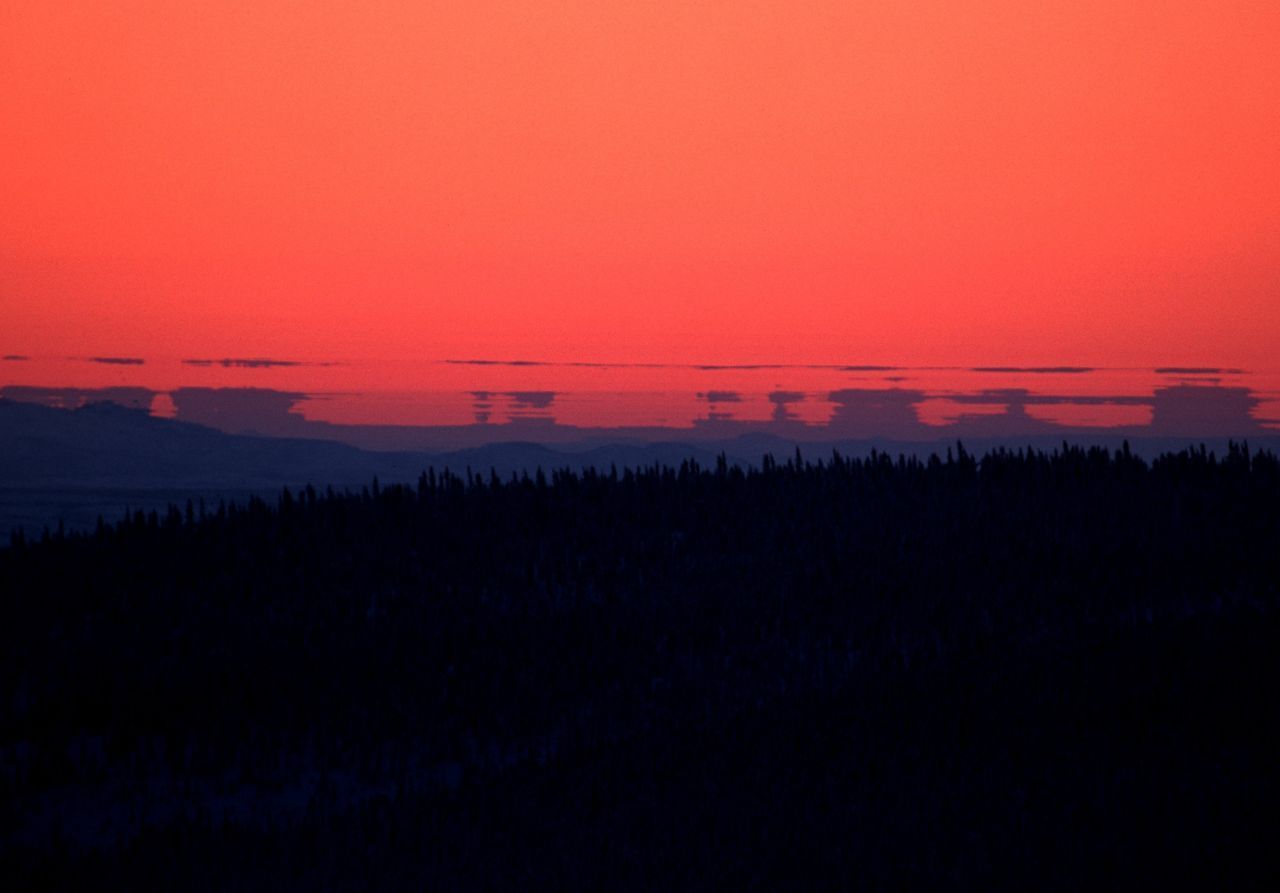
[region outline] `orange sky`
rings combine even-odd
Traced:
[[[775,2],[425,2],[68,2],[43,0],[0,4],[0,353],[337,359],[515,357],[620,361],[1155,364],[1194,363],[1272,366],[1280,335],[1280,2]]]

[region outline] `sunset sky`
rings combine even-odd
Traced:
[[[1224,364],[1273,368],[1280,339],[1280,2],[748,2],[604,2],[600,0],[215,2],[14,0],[0,8],[0,352],[38,356],[261,357],[343,361],[482,357],[644,362]]]

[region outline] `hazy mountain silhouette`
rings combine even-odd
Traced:
[[[193,495],[242,497],[254,493],[273,494],[283,487],[314,486],[359,487],[375,477],[387,482],[413,480],[427,467],[464,473],[468,468],[507,475],[539,468],[636,466],[694,458],[709,464],[715,461],[716,451],[679,444],[581,444],[570,453],[532,442],[505,442],[454,451],[370,451],[331,441],[228,434],[208,426],[150,416],[146,411],[109,402],[93,403],[68,410],[0,398],[0,538],[15,526],[91,526],[100,512],[110,520],[129,508],[160,508]],[[282,400],[267,393],[261,401],[279,406]]]
[[[98,513],[114,519],[127,507],[156,507],[192,495],[244,495],[251,492],[268,492],[313,481],[340,486],[355,485],[377,474],[387,479],[411,479],[422,466],[420,458],[386,453],[371,453],[343,444],[316,440],[237,436],[200,425],[149,416],[148,411],[108,402],[94,403],[68,410],[0,399],[0,528],[56,526],[60,521],[77,528],[93,524]]]
[[[338,482],[366,480],[372,472],[401,469],[408,476],[413,465],[393,454],[373,454],[343,444],[314,440],[237,436],[200,425],[152,417],[145,411],[107,402],[64,410],[0,399],[0,483],[9,486],[76,485],[151,486],[257,486],[322,479]]]

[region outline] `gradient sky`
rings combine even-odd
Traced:
[[[1264,2],[724,2],[374,2],[78,2],[0,1],[0,350],[31,355],[262,356],[321,359],[488,357],[659,362],[786,362],[1192,364],[1272,366],[1280,335],[1280,3]]]

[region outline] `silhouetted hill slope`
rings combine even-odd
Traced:
[[[420,460],[401,454],[372,454],[349,446],[317,440],[267,438],[231,435],[198,425],[153,417],[143,411],[100,402],[73,411],[0,400],[0,486],[54,486],[59,485],[163,488],[177,486],[278,486],[321,480],[354,484],[381,472],[411,480],[420,470]]]
[[[7,541],[9,531],[19,526],[35,532],[45,527],[91,528],[99,516],[114,522],[128,509],[162,509],[171,502],[236,498],[278,492],[281,487],[320,481],[342,487],[355,486],[376,476],[386,480],[413,480],[425,465],[422,457],[411,454],[370,453],[345,445],[323,441],[230,435],[199,425],[152,417],[147,412],[104,401],[71,411],[0,399],[0,537]]]
[[[310,483],[319,486],[359,486],[377,476],[384,481],[413,481],[428,467],[456,472],[495,470],[505,477],[514,472],[593,467],[629,467],[694,460],[713,463],[722,444],[694,446],[681,443],[585,443],[565,450],[530,441],[497,443],[448,452],[388,452],[364,450],[335,442],[304,438],[279,438],[229,434],[201,425],[152,417],[146,412],[103,401],[72,411],[0,399],[0,487],[192,488],[273,489]],[[758,462],[764,451],[753,444],[740,459]]]
[[[1148,462],[1129,453],[1074,449],[1053,453],[954,454],[950,460],[836,459],[739,469],[727,464],[504,478],[426,474],[413,486],[368,486],[355,493],[289,492],[276,501],[144,515],[86,534],[15,543],[0,558],[0,874],[14,889],[163,886],[178,889],[774,889],[802,878],[822,888],[1245,886],[1272,871],[1270,831],[1280,819],[1280,720],[1280,463],[1268,453],[1189,451]]]
[[[385,482],[412,482],[428,467],[464,474],[470,468],[504,475],[543,468],[639,465],[695,459],[714,462],[715,451],[675,444],[599,445],[567,453],[534,443],[501,443],[445,453],[376,452],[322,440],[234,435],[196,424],[152,417],[144,411],[105,402],[67,410],[0,399],[0,536],[6,543],[10,530],[20,526],[37,533],[42,527],[92,528],[99,515],[114,522],[128,509],[163,510],[170,502],[248,498],[252,494],[272,496],[285,486],[358,487],[376,477]]]

